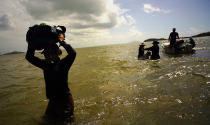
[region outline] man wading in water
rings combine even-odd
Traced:
[[[63,34],[59,34],[59,41],[60,45],[64,47],[68,54],[65,58],[61,59],[59,57],[62,53],[62,52],[57,45],[58,44],[53,44],[46,48],[45,48],[43,52],[45,59],[41,59],[37,57],[34,56],[36,50],[29,46],[26,55],[26,59],[33,65],[42,69],[44,73],[44,76],[46,88],[46,95],[49,100],[48,106],[45,113],[45,117],[50,124],[56,124],[60,123],[63,124],[70,123],[73,121],[74,117],[74,104],[72,96],[70,90],[68,86],[68,73],[70,68],[74,61],[76,56],[76,52],[75,51],[69,44],[65,43]]]
[[[159,45],[158,47],[159,42],[157,41],[153,41],[153,44],[152,42],[153,46],[152,47],[146,48],[143,50],[148,50],[152,51],[151,59],[154,60],[160,59],[159,52]]]

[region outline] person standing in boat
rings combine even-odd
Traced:
[[[143,50],[148,50],[152,51],[151,59],[154,60],[160,59],[159,52],[159,45],[158,47],[159,42],[157,41],[153,41],[153,44],[152,42],[153,46],[152,47],[146,48]]]
[[[174,47],[175,43],[176,43],[176,39],[179,39],[179,35],[176,31],[176,28],[173,28],[173,31],[170,33],[169,37],[170,43],[170,47]]]

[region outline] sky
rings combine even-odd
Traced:
[[[19,51],[26,51],[27,45],[26,40],[26,33],[29,27],[35,25],[35,24],[46,23],[52,26],[55,25],[63,25],[67,27],[66,38],[66,42],[77,48],[113,44],[133,42],[136,41],[141,42],[149,38],[167,38],[173,27],[175,27],[180,36],[189,36],[204,32],[210,31],[210,0],[0,0],[0,53],[3,53],[16,50]]]

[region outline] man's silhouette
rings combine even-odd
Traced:
[[[170,43],[170,47],[174,47],[174,46],[176,42],[177,37],[179,40],[179,35],[176,31],[176,28],[173,28],[173,32],[170,33],[169,37]]]
[[[139,46],[139,48],[138,59],[143,58],[144,58],[144,48],[145,44],[143,43],[142,42]]]
[[[45,82],[46,90],[46,95],[49,100],[48,106],[45,113],[45,118],[50,121],[53,123],[51,124],[57,123],[55,124],[62,122],[68,123],[72,121],[74,116],[73,111],[74,113],[74,104],[72,96],[70,90],[68,86],[68,73],[70,68],[75,60],[76,54],[75,50],[68,44],[64,42],[64,38],[63,34],[59,34],[59,40],[60,45],[64,47],[68,54],[65,58],[61,59],[59,57],[62,53],[62,52],[57,45],[58,44],[54,44],[50,45],[47,49],[46,47],[43,52],[45,59],[41,59],[35,56],[35,49],[29,46],[28,44],[28,49],[26,54],[26,58],[29,62],[35,66],[40,68],[43,70]]]
[[[152,45],[153,43],[153,46],[152,47],[146,48],[143,50],[148,50],[152,51],[151,59],[154,60],[160,59],[159,50],[159,45],[158,47],[159,42],[157,41],[153,41]]]

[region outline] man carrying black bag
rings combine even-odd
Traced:
[[[46,95],[49,100],[48,106],[45,113],[45,117],[50,124],[68,124],[74,121],[74,104],[72,96],[70,90],[68,86],[68,73],[70,68],[75,60],[76,54],[75,50],[70,45],[65,42],[64,34],[60,33],[59,36],[59,41],[60,45],[64,47],[68,54],[65,58],[61,59],[59,57],[62,53],[62,52],[59,48],[56,43],[50,45],[46,48],[45,48],[43,52],[45,59],[41,59],[37,57],[34,56],[35,52],[35,49],[29,45],[28,44],[28,49],[26,55],[26,59],[33,65],[42,69],[44,73],[45,84],[46,88]]]

